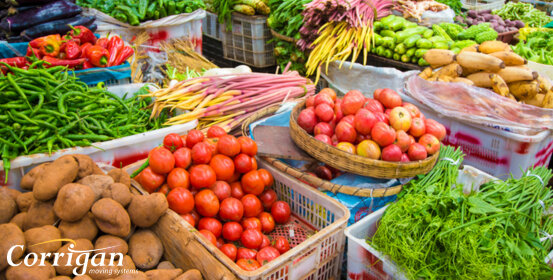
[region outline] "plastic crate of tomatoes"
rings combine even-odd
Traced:
[[[205,275],[219,279],[230,274],[242,279],[326,279],[339,276],[345,241],[343,232],[350,214],[347,208],[320,192],[277,170],[267,163],[256,158],[257,144],[249,137],[236,137],[229,135],[220,127],[214,126],[207,130],[207,136],[198,130],[192,130],[186,135],[170,134],[165,137],[162,146],[152,149],[146,161],[129,166],[126,169],[147,193],[160,192],[166,194],[170,209],[154,229],[160,236],[170,259],[180,265],[198,268]]]

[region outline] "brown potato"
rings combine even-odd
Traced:
[[[44,201],[35,200],[31,205],[27,213],[24,225],[25,230],[46,225],[52,225],[58,220],[53,209],[54,200],[44,202]]]
[[[173,280],[202,280],[203,278],[201,272],[197,269],[190,269],[180,275],[176,278]]]
[[[0,195],[2,195],[2,192],[6,192],[11,196],[14,201],[16,200],[18,196],[22,194],[21,192],[15,189],[10,188],[6,187],[0,187]]]
[[[50,280],[70,280],[72,279],[68,276],[57,276],[53,278],[50,278]]]
[[[85,275],[76,276],[72,279],[75,280],[94,280],[91,277],[85,274]]]
[[[154,269],[156,270],[152,270],[146,271],[146,274],[150,280],[172,280],[174,279],[181,274],[182,274],[182,269]]]
[[[131,237],[129,241],[129,254],[132,258],[136,266],[140,269],[151,269],[157,266],[160,260],[163,255],[163,246],[160,240],[155,233],[150,230],[142,229],[135,232]]]
[[[95,200],[95,195],[91,188],[85,185],[73,183],[69,183],[62,187],[58,193],[57,198],[54,204],[54,210],[57,216],[64,221],[73,222],[82,218],[87,214]]]
[[[72,156],[74,156],[78,163],[79,168],[77,176],[78,179],[83,178],[89,175],[93,174],[94,170],[95,163],[94,162],[88,155],[76,154]]]
[[[59,229],[51,225],[44,226],[30,229],[24,232],[26,243],[26,253],[36,253],[38,256],[42,253],[53,253],[57,251],[61,246],[61,241],[58,241],[61,237]],[[43,243],[45,244],[35,245],[43,242],[47,242],[49,243]],[[47,241],[53,241],[52,243]]]
[[[48,261],[44,261],[42,264],[40,259],[29,258],[25,261],[20,259],[21,264],[17,266],[10,266],[6,271],[6,280],[23,280],[27,279],[40,280],[47,280],[55,276],[55,271],[52,265]],[[28,267],[26,263],[30,265]]]
[[[10,223],[14,223],[15,224],[21,229],[23,229],[24,225],[24,223],[27,213],[25,212],[21,212],[14,216],[10,221]]]
[[[121,253],[122,255],[126,255],[128,252],[128,245],[126,241],[116,236],[110,235],[103,235],[98,238],[95,243],[95,249],[97,253],[105,253],[107,258],[111,254]]]
[[[97,280],[109,279],[127,273],[131,270],[135,270],[136,268],[130,256],[125,255],[121,261],[122,265],[119,267],[120,260],[114,261],[110,266],[110,261],[108,257],[106,257],[105,266],[99,266],[93,267],[90,262],[87,268],[87,273],[92,279]]]
[[[129,216],[126,210],[119,203],[112,199],[108,198],[103,198],[94,203],[92,207],[92,211],[96,224],[100,230],[108,234],[118,236],[123,238],[128,236],[131,228],[131,224]]]
[[[125,274],[121,275],[115,278],[112,279],[116,280],[147,280],[149,279],[147,275],[143,272],[141,271],[137,271],[133,273]]]
[[[19,245],[24,246],[21,248],[15,248],[11,254],[12,258],[12,262],[18,260],[23,254],[25,250],[25,237],[23,231],[18,227],[15,224],[9,223],[5,224],[0,224],[0,271],[1,271],[8,266],[8,262],[7,258],[9,250],[15,245]]]
[[[87,239],[91,241],[96,237],[98,233],[98,229],[93,219],[93,215],[89,211],[89,213],[79,220],[75,222],[71,222],[61,221],[58,227],[60,231],[62,238],[67,238],[75,240],[76,239]]]
[[[34,183],[38,176],[45,168],[47,166],[51,163],[49,162],[45,163],[43,163],[35,167],[25,174],[22,178],[20,183],[20,187],[25,190],[33,190],[33,187]]]
[[[118,202],[124,207],[128,205],[130,203],[131,199],[131,195],[129,187],[121,183],[113,183],[107,188],[103,191],[102,196],[104,198],[110,198]]]
[[[33,194],[36,200],[46,201],[55,198],[61,187],[74,181],[77,175],[79,167],[75,158],[71,155],[66,155],[57,159],[49,165],[45,167],[43,171],[38,176],[33,186]]]
[[[83,178],[78,181],[77,183],[89,186],[94,192],[95,194],[95,201],[101,198],[103,191],[109,187],[110,185],[114,183],[113,179],[109,176],[105,175],[90,175],[88,176]]]
[[[0,224],[9,222],[17,212],[17,205],[15,201],[7,190],[0,190]]]
[[[171,262],[167,261],[163,261],[158,264],[157,269],[174,269],[175,267]]]
[[[140,227],[149,227],[155,224],[168,208],[168,203],[166,198],[164,194],[158,193],[154,193],[147,195],[134,195],[130,204],[128,208],[129,215],[131,219],[134,224]]]
[[[129,174],[122,169],[112,169],[106,174],[113,178],[114,182],[123,184],[130,188],[131,186],[131,179]]]
[[[76,270],[79,274],[82,272],[80,268],[83,266],[86,260],[85,258],[90,253],[72,253],[72,259],[68,253],[70,253],[70,249],[73,251],[85,251],[92,250],[93,246],[90,240],[84,239],[79,239],[75,240],[75,244],[71,243],[67,243],[57,250],[58,256],[59,256],[57,264],[59,264],[55,268],[56,272],[61,275],[72,276],[74,268],[79,268]],[[52,261],[56,264],[56,257]],[[63,255],[60,254],[63,253]]]
[[[35,200],[32,192],[27,192],[22,194],[16,198],[16,203],[20,212],[27,212],[31,205],[34,200]]]

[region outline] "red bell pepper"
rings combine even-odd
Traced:
[[[117,58],[117,57],[122,50],[125,45],[124,44],[123,40],[118,36],[114,36],[109,39],[108,46],[108,50],[110,54],[108,62],[108,66],[112,66],[116,65],[115,62]]]
[[[26,56],[29,57],[33,57],[33,56],[39,59],[42,58],[42,54],[41,56],[40,51],[38,48],[33,48],[30,46],[29,45],[27,51]]]
[[[80,46],[81,50],[81,54],[80,58],[86,58],[87,56],[86,57],[86,52],[89,47],[93,46],[92,44],[87,42],[87,43],[84,44]]]
[[[94,67],[89,61],[85,61],[83,64],[82,69],[87,69],[94,68]]]
[[[133,55],[134,51],[132,47],[126,45],[118,55],[113,65],[113,66],[120,65],[126,61],[129,57]]]
[[[72,38],[79,39],[82,44],[89,42],[92,44],[95,44],[97,39],[94,35],[92,31],[87,28],[83,26],[78,26],[74,27],[70,25],[68,26],[72,29],[69,34]]]
[[[33,48],[39,49],[42,45],[44,42],[44,38],[46,37],[41,37],[37,38],[29,42],[29,46]]]
[[[81,49],[79,45],[74,41],[73,40],[63,43],[61,48],[62,50],[65,54],[65,58],[68,59],[78,59],[81,54]]]
[[[108,58],[111,54],[107,50],[99,46],[91,46],[86,49],[86,55],[88,59],[89,62],[93,65],[97,67],[104,67],[108,66]]]
[[[100,46],[106,49],[108,49],[108,38],[106,37],[102,37],[104,38],[100,38],[97,40],[95,45]]]
[[[50,64],[45,67],[64,66],[71,68],[75,68],[78,66],[82,65],[86,60],[87,59],[82,58],[70,60],[71,59],[58,59],[53,57],[47,56],[46,56],[41,59]]]
[[[51,35],[45,36],[43,41],[39,48],[40,51],[42,55],[56,57],[59,53],[62,41],[61,40],[61,36],[58,34],[53,34],[55,35]]]

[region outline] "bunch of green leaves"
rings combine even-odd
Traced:
[[[460,0],[437,0],[435,1],[446,5],[447,5],[454,11],[456,15],[461,15],[464,13],[460,10],[462,9],[462,4]]]
[[[194,70],[187,67],[184,73],[180,72],[174,67],[169,64],[166,64],[166,68],[167,78],[170,80],[175,80],[180,81],[187,80],[193,78],[201,77],[203,75],[202,74]]]
[[[302,14],[305,5],[311,2],[313,0],[269,0],[269,5],[272,12],[267,21],[269,27],[282,35],[295,38],[296,39],[300,39],[299,30],[303,24],[303,18]]]
[[[553,192],[542,184],[552,178],[551,170],[541,167],[531,170],[519,179],[511,178],[505,181],[491,181],[479,187],[479,191],[473,191],[468,194],[463,193],[463,188],[457,180],[458,170],[456,163],[460,163],[461,159],[459,152],[449,148],[442,149],[439,161],[429,174],[410,183],[397,202],[389,206],[380,221],[378,230],[369,242],[380,251],[389,256],[403,271],[409,279],[550,279],[553,274],[553,270],[544,261],[552,246],[551,240],[546,238],[540,239],[543,234],[553,232],[553,221],[543,211],[553,204]]]
[[[303,51],[299,50],[295,43],[292,43],[276,39],[273,39],[276,43],[274,50],[275,57],[280,69],[285,69],[288,63],[291,62],[290,70],[294,71],[298,71],[301,75],[305,75],[306,71],[305,63],[307,59],[307,55]]]

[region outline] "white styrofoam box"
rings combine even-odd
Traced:
[[[388,206],[386,206],[370,214],[350,227],[346,228],[345,233],[348,241],[347,278],[349,280],[382,279],[386,280],[391,279],[406,280],[407,278],[392,260],[368,244],[366,240],[371,238],[376,232],[378,226],[378,222],[384,213]],[[471,166],[465,165],[463,169],[459,171],[458,182],[464,184],[464,192],[477,189],[482,184],[491,180],[498,179]]]
[[[42,163],[52,161],[64,155],[71,154],[82,154],[89,155],[94,161],[120,167],[130,164],[142,159],[146,158],[150,150],[161,144],[165,135],[171,133],[184,134],[197,126],[197,120],[194,121],[150,131],[117,139],[95,143],[91,146],[87,147],[74,147],[56,151],[49,155],[45,153],[17,157],[11,161],[11,167],[8,176],[8,181],[5,185],[5,173],[3,168],[3,164],[0,160],[0,186],[5,186],[20,190],[19,183],[24,174],[34,167]],[[130,84],[108,87],[109,91],[121,97],[127,92],[134,93],[145,84]]]

